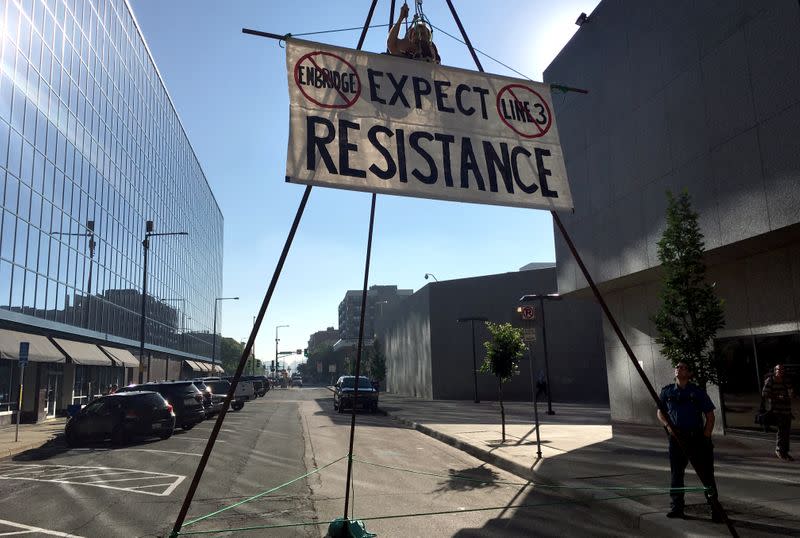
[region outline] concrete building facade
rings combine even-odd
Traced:
[[[666,191],[689,191],[705,238],[708,277],[725,303],[726,324],[714,344],[726,361],[731,381],[719,390],[710,389],[728,428],[751,428],[764,377],[776,362],[787,362],[796,384],[800,379],[800,123],[800,3],[794,0],[721,2],[603,0],[545,72],[545,81],[586,88],[588,95],[568,94],[557,98],[554,104],[575,206],[575,213],[561,218],[651,381],[657,388],[671,382],[672,368],[661,355],[651,317],[657,311],[660,276],[655,246],[665,227]],[[615,420],[655,424],[654,405],[615,335],[606,323],[603,330],[611,412]],[[588,287],[557,229],[556,248],[559,292],[568,296],[588,296]]]
[[[386,311],[377,324],[377,334],[387,360],[387,388],[389,392],[427,399],[473,400],[474,396],[473,351],[476,365],[479,369],[485,357],[483,342],[490,337],[484,323],[458,320],[473,317],[483,317],[495,323],[509,322],[518,327],[526,326],[516,310],[523,295],[553,293],[556,289],[556,269],[548,268],[437,282],[428,284],[401,303]],[[556,401],[607,403],[608,399],[599,310],[593,302],[577,299],[545,302],[549,370],[552,398]],[[521,362],[519,375],[504,385],[504,398],[511,400],[531,400],[531,360],[527,357]],[[532,348],[534,378],[544,369],[544,353],[540,311],[531,326],[537,331],[537,339]],[[478,399],[497,400],[497,379],[489,374],[477,373]]]

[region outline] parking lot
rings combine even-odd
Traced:
[[[0,461],[0,533],[28,533],[57,536],[164,536],[171,528],[213,426],[213,419],[203,422],[187,432],[177,429],[171,438],[162,441],[156,438],[137,440],[117,447],[108,442],[88,443],[76,448],[68,447],[61,436],[41,447]],[[246,403],[243,410],[228,414],[190,510],[190,516],[210,512],[277,481],[290,479],[305,473],[303,432],[296,405],[288,402],[272,401],[269,396]],[[272,499],[270,505],[279,513],[297,505],[295,495],[304,496],[302,485],[289,496]]]

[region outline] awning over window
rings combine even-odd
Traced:
[[[29,342],[29,361],[34,362],[51,362],[62,363],[66,362],[66,358],[62,352],[58,350],[48,338],[44,336],[25,333],[10,330],[0,329],[0,357],[13,360],[19,360],[19,346],[20,342]]]
[[[193,371],[200,372],[204,371],[196,361],[188,360],[184,360],[184,361]]]
[[[214,365],[214,372],[219,373],[224,373],[224,369],[219,365]]]
[[[73,363],[80,365],[107,366],[113,366],[112,360],[105,354],[100,349],[97,345],[58,338],[53,338],[54,342],[69,356]]]
[[[212,372],[211,364],[203,362],[204,361],[197,361],[197,363],[202,369],[202,371],[207,372]]]
[[[111,356],[118,364],[127,368],[139,368],[139,361],[132,353],[125,349],[107,346],[100,346],[103,350]]]

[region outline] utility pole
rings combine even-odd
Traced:
[[[143,365],[145,350],[146,301],[147,297],[147,279],[148,265],[149,243],[150,237],[158,236],[179,235],[188,235],[188,232],[174,232],[154,233],[154,222],[151,220],[147,220],[145,234],[144,238],[142,242],[144,255],[143,262],[143,273],[142,294],[140,318],[140,344],[139,357],[140,363],[138,381],[141,385],[144,381],[144,376]],[[148,380],[150,372],[150,358],[148,354]]]
[[[488,318],[484,317],[464,317],[457,319],[457,322],[461,323],[469,321],[471,323],[472,335],[473,376],[474,384],[474,403],[481,403],[478,397],[477,378],[476,344],[475,341],[475,321],[484,322],[488,321]]]

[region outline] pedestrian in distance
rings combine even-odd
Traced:
[[[402,56],[407,58],[440,64],[441,60],[436,46],[432,40],[432,31],[428,24],[423,16],[415,15],[411,26],[403,38],[399,38],[399,33],[402,22],[408,18],[409,6],[405,3],[400,10],[400,15],[397,21],[390,30],[387,40],[387,49],[391,55]]]
[[[767,378],[762,391],[762,395],[771,413],[771,424],[777,427],[775,455],[783,461],[794,461],[789,452],[790,446],[790,436],[791,422],[794,417],[791,412],[791,399],[794,395],[794,390],[785,374],[785,366],[781,364],[776,364],[773,370],[773,374]]]
[[[540,369],[537,375],[535,400],[538,400],[539,396],[542,394],[546,396],[548,391],[547,381],[545,371]]]
[[[715,421],[715,407],[705,390],[691,382],[692,372],[688,364],[680,361],[674,369],[675,382],[662,388],[660,398],[674,427],[669,426],[666,418],[660,408],[657,413],[658,420],[666,429],[669,436],[669,453],[671,476],[670,488],[671,510],[666,514],[668,518],[684,518],[684,477],[687,464],[691,461],[705,489],[706,499],[711,508],[712,521],[723,522],[722,514],[718,512],[717,489],[714,477],[713,445],[711,438]]]

